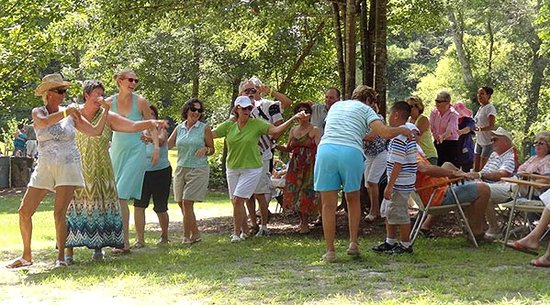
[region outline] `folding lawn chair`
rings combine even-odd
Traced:
[[[501,180],[509,183],[516,184],[511,201],[499,205],[504,208],[509,209],[508,222],[507,221],[505,236],[503,242],[503,249],[505,249],[510,235],[512,225],[516,216],[519,213],[521,225],[529,231],[532,225],[527,213],[542,213],[545,207],[542,201],[534,197],[533,194],[535,189],[543,190],[550,187],[550,177],[534,174],[525,173],[520,175],[520,176],[526,180],[514,178],[502,178]],[[520,197],[520,192],[519,191],[522,186],[528,188],[528,195],[524,198]],[[533,180],[541,180],[545,180],[544,184]]]
[[[423,222],[425,221],[428,215],[439,215],[449,213],[449,212],[458,210],[459,213],[454,213],[456,219],[459,224],[466,228],[471,239],[477,248],[478,245],[467,219],[463,208],[472,204],[469,202],[460,202],[452,186],[461,182],[463,182],[463,178],[456,178],[435,184],[415,189],[412,193],[412,197],[419,209],[417,218],[411,230],[411,243],[414,243],[418,235]],[[446,185],[448,185],[453,195],[455,202],[454,204],[448,204],[441,206],[432,206],[433,198],[437,189]],[[427,203],[423,202],[419,196],[419,192],[425,190],[431,190],[431,194]],[[460,215],[460,217],[456,215]]]

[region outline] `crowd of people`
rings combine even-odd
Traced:
[[[58,254],[54,266],[60,268],[72,264],[74,247],[86,247],[93,250],[92,259],[103,260],[105,247],[112,247],[112,254],[125,254],[145,246],[145,211],[151,198],[161,229],[159,244],[169,243],[168,201],[171,188],[183,215],[183,243],[191,244],[202,241],[194,210],[194,203],[205,201],[209,177],[208,156],[215,153],[214,138],[224,138],[227,146],[226,174],[229,197],[233,207],[233,230],[230,243],[243,242],[252,235],[268,236],[269,209],[274,151],[288,152],[290,157],[286,171],[282,205],[286,209],[296,211],[300,218],[299,233],[307,234],[310,229],[310,216],[321,218],[326,246],[325,261],[332,262],[337,258],[334,244],[339,193],[346,199],[349,230],[348,255],[360,255],[358,236],[361,214],[360,191],[362,184],[368,189],[370,205],[366,221],[386,220],[386,239],[371,250],[389,254],[413,253],[409,209],[411,192],[424,186],[458,177],[469,181],[457,186],[442,185],[434,191],[419,191],[419,197],[426,202],[432,197],[432,205],[453,204],[455,192],[459,201],[470,202],[467,213],[476,242],[497,238],[503,229],[495,217],[495,204],[511,199],[513,187],[499,180],[519,172],[550,173],[550,132],[542,132],[536,135],[535,155],[518,168],[517,156],[510,133],[501,127],[495,129],[496,111],[490,100],[493,90],[489,87],[479,88],[477,96],[480,107],[475,116],[462,101],[451,105],[451,95],[443,90],[435,97],[435,109],[427,116],[423,114],[426,104],[416,95],[391,105],[387,126],[378,110],[377,92],[364,84],[355,89],[350,100],[341,100],[339,89],[329,88],[325,94],[325,104],[302,102],[293,107],[294,115],[284,122],[283,113],[293,102],[285,95],[265,85],[256,77],[241,82],[230,117],[213,129],[204,122],[205,104],[195,97],[184,103],[180,122],[169,136],[166,130],[167,122],[158,119],[158,110],[134,92],[139,81],[133,70],[123,70],[112,77],[119,91],[104,100],[104,85],[94,80],[85,81],[83,93],[84,104],[62,107],[66,90],[72,85],[57,74],[46,75],[34,93],[42,98],[44,105],[31,111],[38,144],[39,162],[33,173],[19,210],[23,254],[8,264],[8,269],[29,266],[33,263],[31,250],[32,216],[48,191],[55,192],[54,216]],[[548,225],[550,211],[545,210],[540,221],[541,227],[523,239],[507,244],[509,248],[532,253],[539,245],[536,238]],[[129,242],[129,200],[134,200],[135,244]],[[177,148],[177,163],[173,178],[167,151],[173,147]],[[535,266],[550,266],[550,247],[545,255],[531,262]],[[429,217],[422,225],[421,231],[429,236],[435,218]],[[276,140],[290,128],[287,145],[275,145]],[[385,174],[387,185],[380,190],[380,180]],[[24,139],[22,126],[15,139]],[[259,206],[260,224],[256,216],[256,200]]]

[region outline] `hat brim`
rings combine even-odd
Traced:
[[[49,82],[41,83],[35,90],[35,94],[36,96],[40,96],[45,92],[51,89],[56,88],[67,88],[73,85],[72,84],[71,82],[64,81],[62,82]]]

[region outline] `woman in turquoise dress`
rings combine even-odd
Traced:
[[[124,247],[112,250],[114,254],[129,253],[129,215],[128,200],[133,199],[141,199],[142,188],[144,176],[146,169],[146,161],[145,144],[141,141],[141,132],[133,133],[126,133],[114,131],[111,144],[110,154],[113,167],[118,195],[123,218],[124,242]],[[146,119],[153,119],[150,110],[150,104],[141,96],[136,95],[134,91],[138,84],[138,80],[135,73],[130,70],[123,70],[113,76],[117,84],[119,92],[106,100],[111,103],[111,110],[130,120],[135,121]],[[151,159],[151,164],[154,165],[158,162],[159,155],[158,134],[156,128],[150,128],[154,147]]]
[[[76,133],[76,142],[81,155],[82,170],[84,178],[85,187],[75,191],[75,195],[69,206],[67,213],[68,235],[66,245],[65,259],[69,264],[73,259],[73,247],[79,247],[84,246],[94,250],[93,259],[98,260],[103,258],[102,247],[124,248],[124,241],[122,215],[118,198],[112,166],[108,151],[112,130],[119,132],[136,132],[153,127],[164,122],[155,120],[137,121],[131,121],[113,112],[108,112],[105,126],[100,136],[92,137],[80,132]],[[100,108],[100,102],[104,93],[104,86],[96,80],[89,80],[84,83],[84,105],[80,111],[82,116],[95,125],[107,110]]]

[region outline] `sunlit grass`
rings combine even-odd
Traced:
[[[380,240],[382,236],[368,236],[361,239],[362,256],[358,260],[345,255],[346,240],[337,241],[338,262],[327,264],[319,260],[325,246],[319,236],[277,235],[266,238],[253,238],[238,244],[230,244],[227,232],[203,234],[203,241],[190,246],[176,242],[181,235],[180,226],[170,233],[173,243],[163,247],[154,245],[159,233],[148,229],[146,237],[149,246],[125,256],[115,257],[108,252],[105,262],[91,262],[89,250],[78,249],[75,253],[76,264],[64,270],[49,270],[55,254],[52,206],[52,197],[48,196],[33,219],[35,227],[33,245],[35,265],[26,270],[16,271],[0,270],[0,303],[7,304],[27,303],[51,304],[79,302],[92,299],[94,303],[139,304],[368,304],[374,303],[391,304],[466,304],[475,303],[498,304],[550,304],[548,288],[549,270],[533,268],[527,265],[529,256],[511,251],[502,252],[498,244],[484,245],[479,249],[472,248],[461,238],[444,238],[433,241],[421,239],[415,244],[415,255],[389,256],[372,253],[368,249]],[[0,199],[0,239],[1,259],[5,261],[20,252],[20,242],[16,210],[21,196],[8,196]],[[226,194],[210,193],[207,202],[196,205],[198,218],[229,216],[232,212]],[[170,203],[170,216],[174,222],[181,222],[181,213],[175,203]],[[156,217],[149,207],[147,215],[148,221],[156,221]]]

